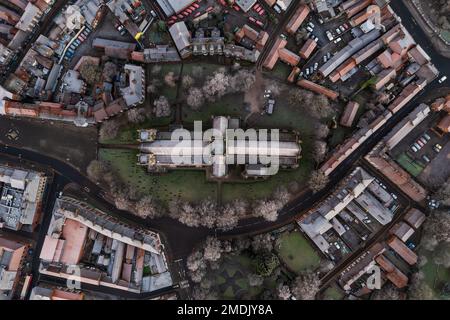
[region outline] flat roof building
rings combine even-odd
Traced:
[[[186,8],[188,7],[196,1],[194,0],[156,0],[156,1],[163,11],[167,17],[169,17],[182,11]]]
[[[21,270],[29,245],[27,243],[13,239],[5,234],[0,235],[0,294],[11,297],[15,288],[19,281]]]
[[[44,192],[46,187],[47,179],[43,173],[0,165],[0,224],[2,227],[17,231],[20,230],[33,231],[39,222]]]

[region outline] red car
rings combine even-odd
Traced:
[[[260,17],[261,16],[265,14],[265,10],[263,8],[259,13]]]
[[[233,7],[235,10],[239,12],[240,11],[240,7],[236,5],[233,6]]]
[[[250,20],[248,21],[252,21],[250,22],[256,23],[256,19],[252,17],[247,18]]]
[[[195,7],[197,9],[200,7],[199,4],[195,3],[194,2],[193,7]]]
[[[257,20],[256,19],[256,24],[257,24],[261,27],[262,27],[263,29],[264,25],[261,21]]]

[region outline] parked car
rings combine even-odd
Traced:
[[[339,36],[342,32],[339,28],[336,28],[336,32]]]
[[[313,32],[313,29],[309,26],[307,26],[306,29],[307,31],[312,32]]]
[[[422,147],[417,143],[414,143],[413,146],[414,146],[419,150],[421,150]]]
[[[347,31],[346,30],[343,26],[340,26],[339,29],[343,32]]]
[[[419,138],[419,140],[425,144],[427,144],[428,140],[427,140],[423,137]]]
[[[431,161],[429,157],[427,155],[423,155],[422,158],[426,163],[430,163]]]
[[[279,14],[281,13],[281,9],[278,5],[274,5],[273,9]]]
[[[418,139],[416,143],[419,145],[420,145],[420,146],[422,149],[425,145],[426,144],[421,141],[419,140]]]
[[[438,82],[440,83],[438,84],[441,84],[447,80],[447,76],[442,76],[444,77],[440,78]]]
[[[418,151],[418,149],[413,145],[412,144],[411,149],[414,153],[417,153]]]
[[[429,136],[426,132],[425,134],[424,132],[423,137],[428,141],[432,140],[431,139],[430,134]]]

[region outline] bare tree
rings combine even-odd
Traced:
[[[229,81],[230,91],[233,92],[244,92],[250,89],[254,84],[256,80],[256,76],[254,72],[247,69],[240,69],[234,76],[230,77],[229,76]]]
[[[135,206],[135,210],[138,215],[139,216],[143,218],[148,218],[153,219],[161,216],[159,209],[156,202],[153,198],[152,196],[148,195],[136,202]]]
[[[328,151],[328,147],[326,142],[324,141],[316,141],[314,144],[312,153],[313,159],[317,162],[315,163],[320,163],[325,160],[325,157]]]
[[[446,268],[450,268],[450,244],[449,242],[445,242],[438,245],[433,253],[433,261],[438,265],[440,265]]]
[[[291,199],[291,196],[288,190],[285,186],[279,186],[275,191],[273,195],[273,199],[276,199],[277,202],[279,202],[280,208],[288,204]]]
[[[432,290],[429,286],[424,280],[424,275],[420,272],[416,273],[414,273],[410,279],[410,283],[407,292],[409,301],[410,300],[433,300],[434,298],[434,294]]]
[[[316,123],[314,127],[314,135],[318,140],[327,138],[330,133],[330,130],[328,126],[322,123]]]
[[[151,79],[150,78],[149,83],[147,88],[147,92],[153,94],[154,94],[158,93],[162,85],[161,81],[159,79],[155,78]]]
[[[118,134],[120,126],[120,124],[117,120],[113,119],[114,120],[109,120],[102,123],[99,132],[100,140],[105,141],[103,140],[108,140],[116,138]]]
[[[450,216],[447,211],[433,211],[424,223],[423,230],[422,244],[427,250],[432,251],[442,242],[450,242]]]
[[[315,300],[316,295],[319,291],[320,287],[320,279],[316,273],[309,272],[302,273],[296,278],[291,287],[291,291],[297,300]]]
[[[222,252],[221,242],[216,238],[212,237],[208,237],[204,245],[204,258],[206,261],[210,261],[212,262],[217,261],[221,258]]]
[[[316,170],[311,173],[308,183],[309,188],[315,193],[316,193],[324,188],[328,185],[329,181],[329,177],[319,170]]]
[[[96,160],[92,160],[87,169],[87,173],[89,178],[94,181],[97,182],[101,182],[104,176],[108,170],[108,166],[105,162]]]
[[[202,105],[203,105],[205,101],[205,97],[202,90],[198,88],[191,88],[189,91],[186,102],[189,107],[193,110],[199,110]]]
[[[180,208],[179,209],[179,213],[178,220],[182,223],[188,226],[193,227],[199,227],[201,224],[200,218],[196,210],[190,203],[186,202],[182,203]]]
[[[311,92],[301,89],[292,89],[289,93],[288,103],[293,106],[300,108],[311,115],[313,117],[318,119],[328,117],[334,114],[335,112],[331,106],[328,98],[322,95],[316,95]]]
[[[207,100],[213,102],[220,98],[226,94],[229,87],[230,81],[230,77],[222,70],[215,72],[213,76],[208,79],[204,85],[202,90],[204,95]]]
[[[269,252],[273,250],[274,244],[274,237],[269,233],[265,233],[267,234],[258,235],[253,238],[251,244],[252,250],[255,254],[256,253],[264,251],[268,251]]]
[[[205,199],[197,206],[196,210],[200,220],[201,224],[202,225],[206,227],[211,229],[215,227],[217,218],[218,216],[217,208],[217,204],[213,201],[210,199]]]
[[[146,118],[146,110],[143,108],[134,108],[127,111],[127,117],[129,122],[134,124],[138,124],[144,122]]]
[[[187,90],[191,88],[195,83],[195,79],[193,78],[189,75],[184,75],[182,79],[182,85],[183,89]]]
[[[103,77],[106,81],[111,82],[112,82],[114,77],[117,73],[117,65],[111,62],[106,62],[103,68]]]
[[[399,290],[390,283],[384,285],[380,290],[376,290],[373,294],[371,298],[373,300],[400,300],[400,294]]]
[[[162,117],[166,117],[170,116],[171,112],[171,109],[170,104],[168,100],[165,96],[161,96],[156,100],[154,102],[154,106],[155,106],[154,110],[155,116],[159,118]]]
[[[198,283],[202,281],[206,274],[206,265],[204,257],[202,252],[200,251],[194,251],[188,258],[186,262],[187,267],[189,275],[193,282]]]
[[[175,76],[174,72],[168,72],[164,78],[164,82],[170,87],[176,87],[176,83],[177,79]]]
[[[281,202],[280,201],[264,199],[256,202],[254,209],[254,212],[255,216],[262,217],[268,221],[273,222],[277,220],[278,218],[278,210],[283,206]]]
[[[279,299],[284,300],[289,300],[292,296],[291,290],[290,290],[289,286],[283,284],[278,287],[277,291]]]

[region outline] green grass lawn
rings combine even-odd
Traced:
[[[279,240],[279,244],[277,248],[277,251],[280,258],[291,271],[298,273],[307,270],[313,270],[319,266],[320,262],[320,257],[318,254],[299,231],[292,232],[283,234]]]
[[[399,164],[407,171],[412,175],[415,177],[419,176],[420,174],[424,169],[424,167],[423,167],[416,162],[413,161],[406,153],[402,153],[396,159]]]
[[[286,80],[291,72],[293,68],[284,63],[280,62],[278,62],[270,73],[271,75],[276,77],[281,80],[286,81]]]
[[[141,194],[151,194],[157,199],[167,204],[169,200],[179,197],[189,201],[196,202],[209,197],[216,199],[216,184],[207,182],[203,171],[173,171],[163,175],[155,176],[148,174],[144,168],[137,165],[137,151],[130,150],[108,149],[99,149],[99,158],[109,163],[114,171],[116,171],[125,183],[136,188]]]
[[[330,286],[330,287],[326,289],[323,295],[323,298],[326,300],[341,300],[344,298],[345,294],[339,289],[333,286]]]
[[[422,271],[425,277],[425,281],[433,291],[436,297],[440,299],[450,299],[441,295],[441,290],[442,286],[449,282],[450,282],[450,269],[444,268],[446,267],[436,265],[433,261],[432,254],[426,251],[425,255],[429,261],[420,269]]]

